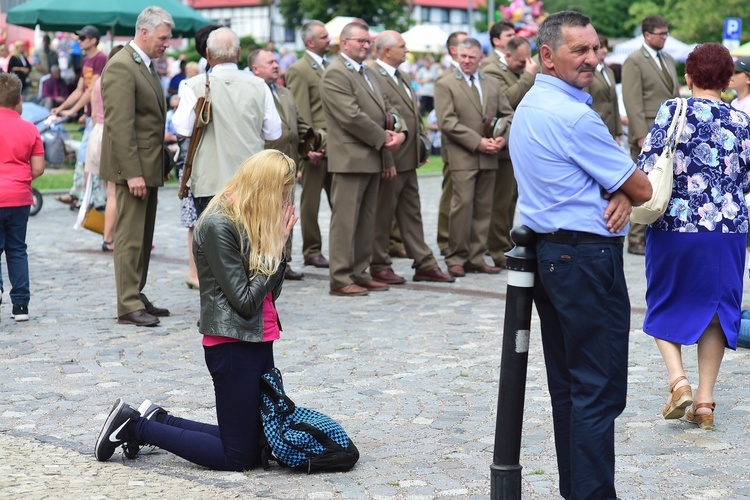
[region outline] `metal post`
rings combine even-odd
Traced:
[[[521,500],[521,476],[520,453],[525,391],[533,298],[534,275],[536,270],[535,233],[526,226],[518,226],[512,230],[511,237],[516,246],[507,253],[508,279],[499,386],[493,462],[491,466],[491,500]]]

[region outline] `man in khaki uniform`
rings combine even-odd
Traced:
[[[679,96],[679,83],[673,58],[662,50],[669,34],[669,24],[663,17],[654,15],[644,18],[642,22],[642,30],[645,42],[643,46],[628,57],[623,65],[622,72],[622,87],[623,99],[628,119],[628,139],[633,161],[637,161],[643,142],[653,124],[659,108],[663,101]],[[628,237],[628,252],[641,255],[645,254],[645,225],[632,223]]]
[[[389,284],[403,284],[406,280],[392,271],[389,253],[389,235],[394,214],[398,223],[407,255],[414,260],[414,281],[452,282],[456,279],[442,272],[429,246],[425,243],[418,183],[416,170],[420,163],[419,147],[424,147],[425,154],[430,151],[418,107],[417,95],[397,68],[406,60],[407,47],[401,35],[394,31],[386,31],[377,36],[376,43],[377,58],[372,68],[388,100],[394,107],[399,117],[404,120],[411,131],[406,140],[393,154],[397,173],[394,179],[388,180],[381,179],[379,190],[371,264],[371,274],[373,279]]]
[[[391,179],[397,174],[392,154],[405,140],[405,133],[386,129],[387,115],[396,113],[384,94],[378,79],[363,63],[368,54],[371,42],[368,25],[355,22],[346,25],[340,36],[340,56],[326,69],[321,82],[320,92],[328,128],[328,140],[329,168],[333,175],[331,194],[332,208],[330,227],[330,294],[342,296],[355,296],[366,295],[371,291],[381,291],[389,289],[387,284],[373,280],[368,270],[372,248],[375,216],[380,178]]]
[[[604,64],[604,60],[608,52],[608,39],[599,33],[598,37],[600,45],[598,53],[599,61],[595,71],[594,83],[589,87],[585,89],[592,97],[592,107],[600,116],[615,140],[619,145],[622,132],[622,126],[619,108],[618,98],[615,86],[616,84],[614,71]]]
[[[490,220],[495,171],[498,167],[497,153],[506,147],[513,110],[495,79],[483,77],[477,70],[482,47],[476,39],[468,38],[458,45],[459,69],[454,75],[440,79],[436,85],[435,94],[436,110],[442,134],[442,146],[446,151],[448,157],[453,190],[451,205],[449,235],[449,249],[446,258],[449,273],[456,277],[464,276],[465,272],[496,274],[500,272],[499,268],[486,265],[484,257]],[[503,117],[507,125],[500,137],[485,137],[485,117]]]
[[[495,176],[491,222],[488,237],[488,249],[495,265],[503,269],[507,266],[505,253],[514,247],[510,235],[514,219],[518,194],[508,147],[499,152],[499,166]],[[505,42],[505,50],[500,55],[496,50],[494,55],[483,61],[483,74],[488,77],[494,77],[514,110],[532,86],[539,68],[537,64],[531,57],[531,48],[529,42],[521,37],[513,37]]]
[[[325,56],[329,48],[330,40],[327,30],[322,22],[312,19],[302,26],[301,37],[305,44],[306,50],[303,56],[285,71],[286,85],[292,93],[301,118],[316,130],[326,131],[327,125],[319,88],[325,67],[329,64]],[[332,176],[328,170],[328,161],[323,152],[312,153],[300,162],[302,191],[300,201],[300,220],[303,243],[303,253],[304,263],[319,268],[328,268],[329,263],[322,253],[322,239],[318,219],[321,193],[324,189],[330,205],[331,198],[331,184]]]
[[[281,138],[271,141],[265,141],[265,149],[277,149],[290,157],[299,165],[300,157],[299,153],[300,139],[308,130],[309,126],[300,115],[291,92],[287,89],[276,84],[280,70],[278,62],[274,54],[266,50],[257,49],[248,56],[248,66],[254,75],[264,80],[271,90],[276,108],[280,116],[282,133]],[[285,271],[285,279],[292,280],[303,280],[303,274],[293,271],[289,263],[292,259],[292,242],[293,234],[291,231],[285,246],[285,257],[287,264]],[[292,199],[294,199],[294,186],[292,186]]]

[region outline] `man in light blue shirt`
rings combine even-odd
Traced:
[[[591,107],[591,97],[581,90],[593,82],[599,44],[597,34],[588,17],[577,12],[560,12],[552,15],[541,25],[537,40],[542,73],[518,106],[511,128],[510,151],[519,190],[518,206],[522,223],[537,232],[537,273],[533,295],[541,323],[542,339],[552,404],[560,493],[564,498],[589,499],[617,498],[614,485],[614,420],[625,407],[630,306],[623,270],[623,241],[633,204],[645,202],[652,196],[649,181],[615,143],[601,119]]]

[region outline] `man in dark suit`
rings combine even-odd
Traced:
[[[300,159],[299,149],[300,139],[310,127],[300,115],[291,92],[287,89],[276,84],[279,78],[280,70],[278,62],[274,54],[267,50],[257,49],[248,56],[248,66],[254,75],[264,80],[271,90],[277,110],[281,118],[282,134],[279,139],[265,142],[266,149],[277,149],[293,159],[298,166]],[[285,271],[285,279],[292,280],[303,280],[303,274],[293,271],[289,263],[292,259],[292,235],[291,231],[285,246],[285,256],[287,263]],[[294,185],[291,192],[294,200]]]
[[[483,74],[489,78],[495,78],[502,90],[514,110],[532,86],[539,68],[537,63],[531,57],[531,48],[528,41],[521,37],[513,37],[505,41],[504,53],[498,54],[497,47],[494,55],[485,59],[480,67]],[[496,267],[505,268],[507,259],[505,253],[514,247],[510,236],[515,216],[517,197],[517,188],[508,147],[499,152],[499,163],[495,178],[493,197],[491,222],[487,241],[489,253]]]
[[[325,68],[329,63],[325,57],[331,40],[323,23],[316,20],[311,20],[302,25],[301,36],[306,48],[304,55],[285,71],[286,85],[292,93],[301,118],[316,130],[326,131],[326,119],[320,95],[320,82]],[[321,194],[324,190],[330,205],[332,175],[328,170],[328,160],[322,151],[309,154],[307,158],[303,158],[300,163],[302,191],[300,201],[300,222],[302,235],[304,264],[320,268],[328,268],[329,263],[322,253],[322,239],[318,221]]]
[[[397,174],[392,154],[405,140],[405,133],[386,129],[387,116],[396,113],[387,99],[376,76],[363,65],[371,44],[368,25],[355,22],[346,25],[340,36],[340,55],[327,69],[323,76],[320,90],[328,128],[329,171],[333,172],[332,189],[332,212],[330,226],[330,289],[332,295],[351,296],[367,295],[371,291],[386,291],[389,285],[373,280],[368,271],[372,246],[375,216],[380,178],[391,179]]]
[[[627,58],[622,69],[622,87],[623,99],[628,119],[628,137],[632,160],[636,161],[646,136],[654,122],[660,106],[664,101],[679,96],[679,86],[674,59],[663,50],[669,31],[669,25],[666,19],[654,14],[643,19],[642,28],[645,44]],[[632,223],[628,236],[628,253],[641,255],[645,254],[645,225]]]
[[[416,168],[428,159],[429,145],[419,111],[416,93],[410,86],[406,78],[397,69],[406,59],[407,47],[401,35],[394,31],[383,31],[376,39],[377,60],[372,68],[388,100],[394,107],[399,117],[404,120],[411,131],[405,142],[393,153],[397,174],[393,180],[381,180],[379,191],[372,256],[371,273],[373,279],[388,284],[403,284],[406,279],[395,274],[391,267],[389,252],[389,235],[394,214],[398,223],[407,255],[414,260],[414,281],[452,282],[456,279],[442,272],[429,246],[425,243],[418,183]],[[424,148],[424,156],[420,160],[420,147]]]
[[[605,64],[604,60],[608,52],[608,40],[604,35],[598,34],[600,46],[598,52],[599,63],[596,68],[593,85],[585,89],[593,98],[592,107],[602,119],[615,140],[619,145],[622,132],[622,126],[616,89],[616,79],[614,71]]]
[[[118,222],[115,234],[114,263],[117,294],[118,323],[151,326],[159,323],[159,316],[169,316],[169,310],[154,306],[142,292],[147,280],[157,207],[157,192],[164,179],[164,140],[166,104],[162,85],[150,64],[152,60],[161,57],[169,46],[174,22],[167,12],[157,7],[148,7],[137,17],[135,38],[109,61],[102,76],[102,91],[105,114],[101,174],[102,178],[115,183],[118,212]]]
[[[513,110],[495,79],[486,78],[477,71],[482,47],[476,39],[468,38],[458,45],[459,69],[454,75],[438,80],[435,90],[435,104],[442,135],[442,146],[446,151],[450,164],[450,174],[453,187],[449,231],[449,249],[446,258],[449,273],[456,277],[464,276],[465,272],[496,274],[500,272],[500,268],[486,265],[484,258],[490,221],[495,172],[498,167],[497,153],[506,147]],[[498,133],[491,132],[491,136],[487,136],[484,124],[487,117],[504,119]]]

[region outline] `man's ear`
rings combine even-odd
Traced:
[[[21,96],[20,95],[19,100],[15,108],[16,112],[20,115],[22,114],[23,106],[23,97]]]

